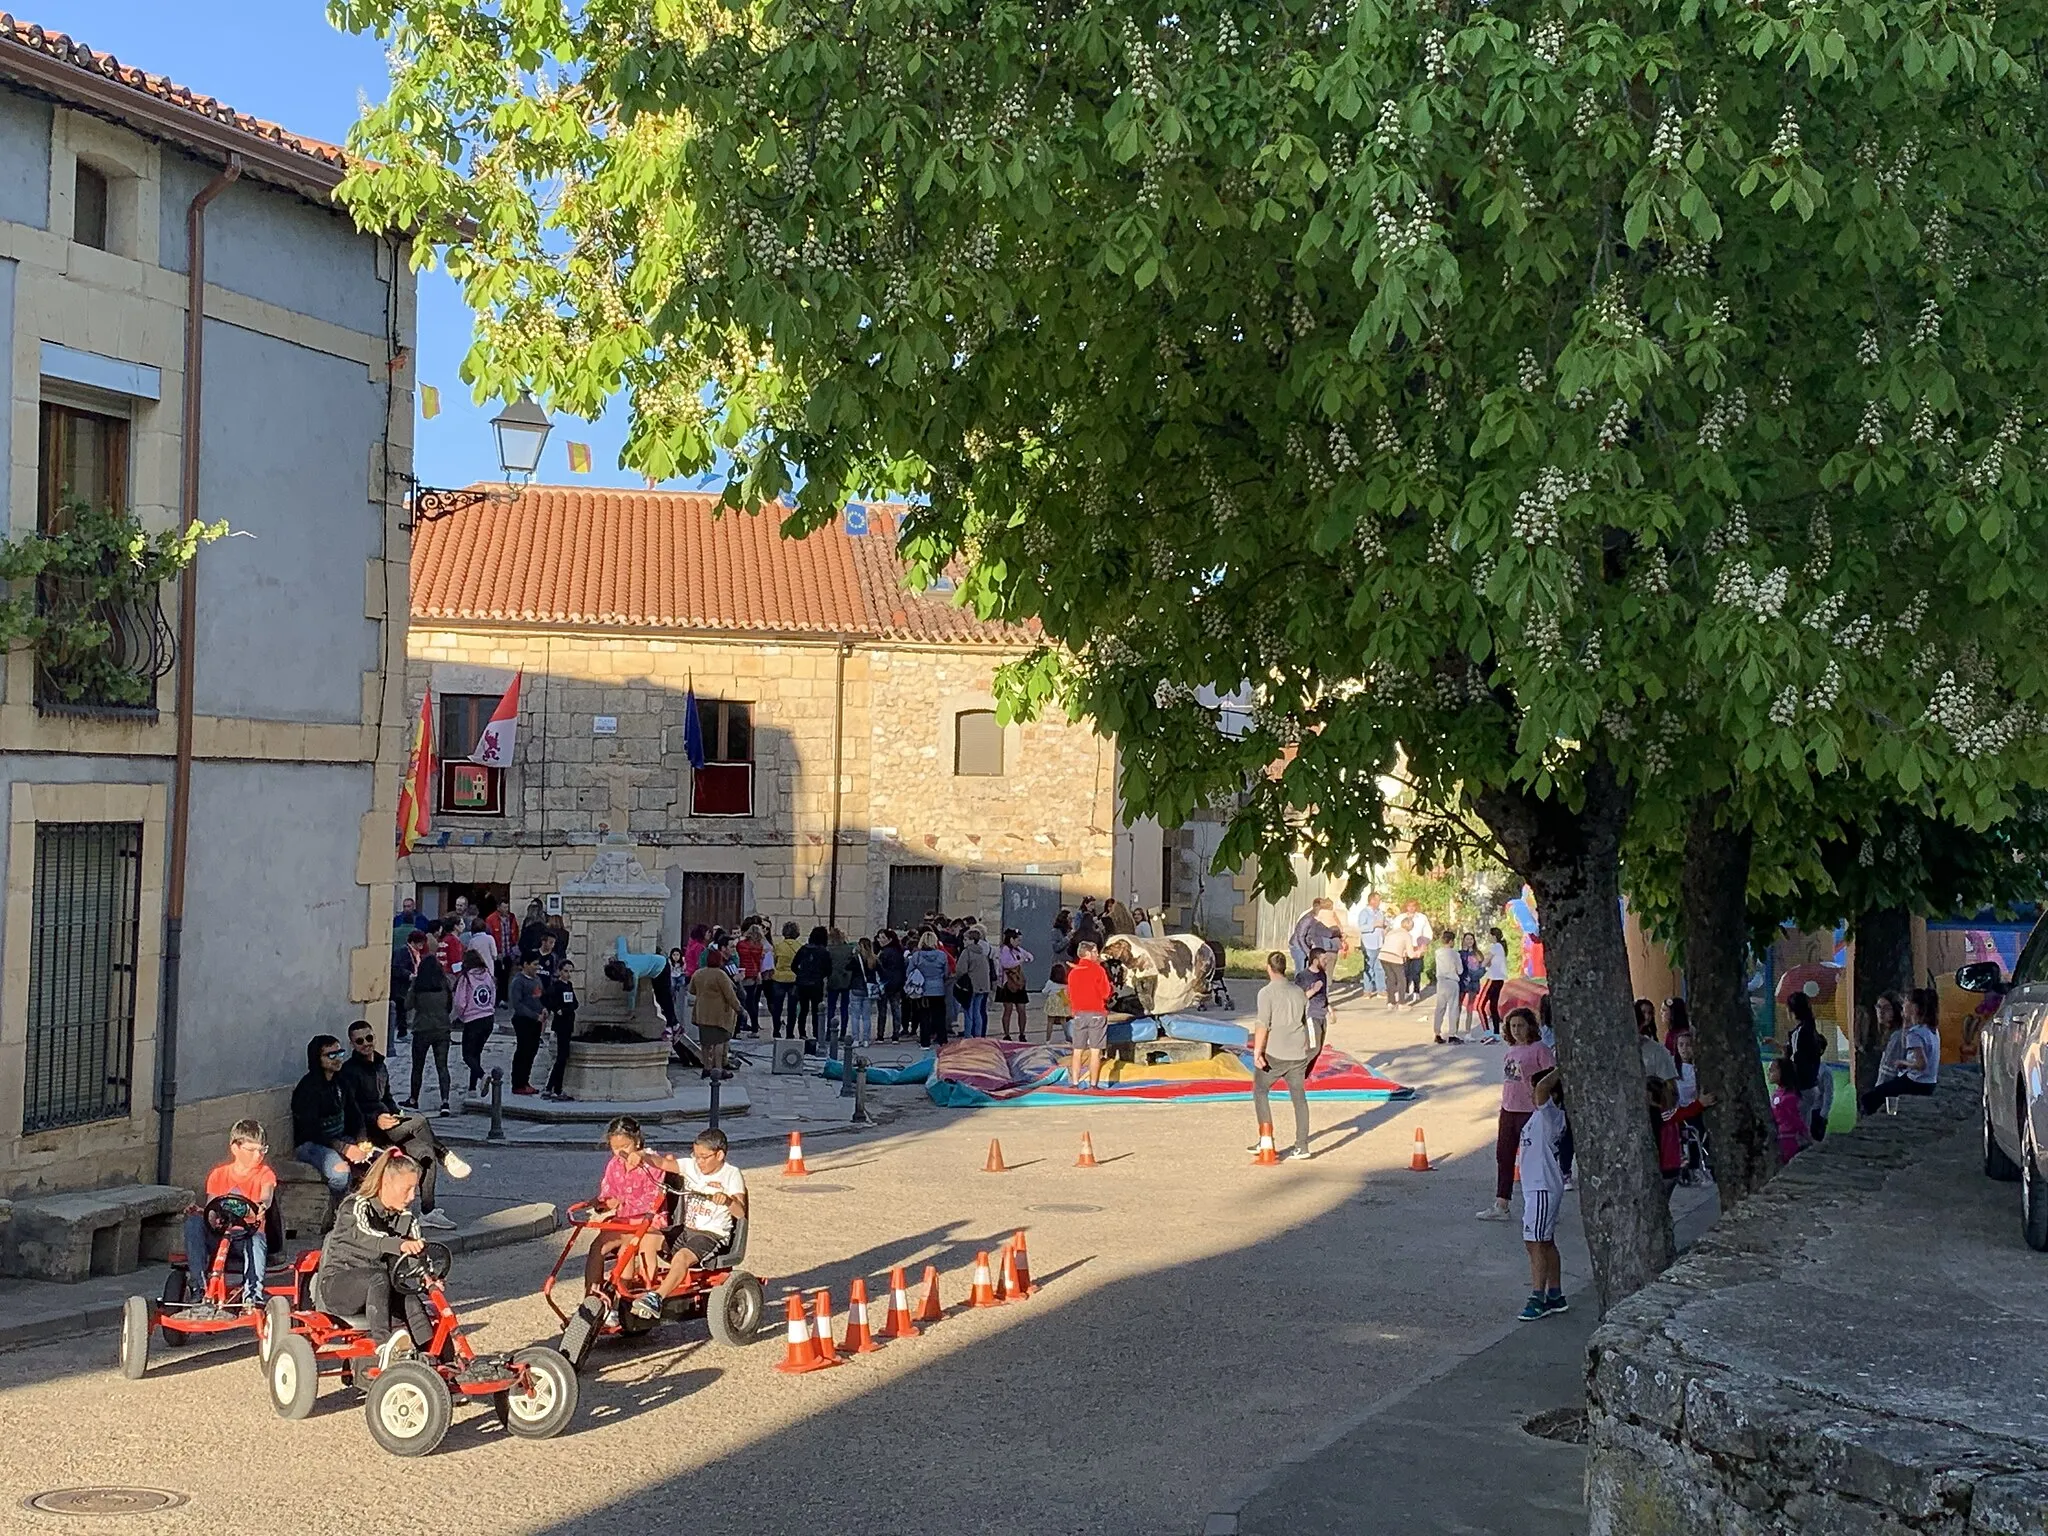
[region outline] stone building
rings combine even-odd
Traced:
[[[753,913],[862,931],[917,922],[932,907],[1019,927],[1043,941],[1057,907],[1115,890],[1116,760],[1113,744],[1065,718],[1000,726],[992,692],[995,669],[1032,646],[1030,632],[978,621],[942,589],[919,594],[906,588],[891,511],[872,507],[803,540],[782,539],[773,518],[717,511],[709,495],[536,486],[421,527],[414,542],[408,707],[432,688],[441,756],[431,837],[400,863],[400,887],[434,913],[458,895],[494,895],[521,910],[585,868],[602,839],[628,840],[671,890],[667,935]],[[463,763],[504,688],[523,672],[517,759],[502,771]],[[706,763],[693,770],[685,744],[686,701],[693,693]]]
[[[56,533],[78,500],[122,509],[147,531],[172,528],[190,513],[236,531],[199,555],[190,613],[180,615],[181,582],[113,615],[106,654],[123,683],[83,693],[28,644],[0,657],[0,795],[9,813],[0,845],[0,1196],[169,1177],[190,1184],[240,1115],[264,1116],[276,1138],[308,1036],[370,1010],[386,994],[396,788],[404,757],[404,693],[385,680],[402,662],[406,570],[401,498],[411,459],[413,288],[404,242],[359,231],[333,201],[343,154],[0,14],[0,537]],[[193,279],[192,232],[203,236],[201,272]]]

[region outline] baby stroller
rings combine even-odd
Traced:
[[[1212,942],[1204,941],[1202,960],[1206,969],[1206,990],[1198,1007],[1203,1011],[1216,1009],[1235,1013],[1237,1007],[1224,975],[1223,957],[1219,949]]]

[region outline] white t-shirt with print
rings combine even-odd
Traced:
[[[729,1161],[711,1174],[703,1173],[687,1155],[682,1161],[685,1202],[684,1225],[726,1239],[732,1235],[735,1219],[732,1209],[707,1197],[715,1192],[736,1198],[746,1195],[746,1185],[740,1170]]]

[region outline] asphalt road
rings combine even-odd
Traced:
[[[1342,1009],[1332,1040],[1422,1091],[1408,1104],[1331,1106],[1318,1112],[1314,1162],[1253,1168],[1246,1106],[937,1111],[915,1090],[887,1090],[902,1118],[863,1139],[812,1140],[808,1181],[781,1179],[778,1153],[742,1153],[755,1200],[751,1264],[769,1286],[771,1332],[742,1352],[718,1348],[698,1325],[666,1325],[636,1346],[599,1346],[570,1432],[549,1443],[509,1440],[486,1411],[460,1414],[441,1451],[419,1463],[391,1459],[369,1439],[358,1396],[330,1382],[312,1418],[291,1424],[273,1416],[250,1349],[171,1355],[137,1383],[113,1372],[114,1340],[73,1340],[0,1355],[0,1531],[106,1531],[108,1523],[27,1513],[19,1501],[41,1489],[90,1484],[162,1486],[191,1496],[178,1512],[120,1519],[123,1531],[269,1530],[294,1533],[646,1533],[708,1524],[732,1536],[754,1533],[1194,1532],[1295,1449],[1500,1330],[1527,1290],[1518,1225],[1472,1219],[1490,1192],[1499,1048],[1429,1046],[1421,1010]],[[891,1264],[940,1266],[949,1309],[964,1301],[975,1252],[1024,1227],[1041,1293],[1025,1304],[950,1314],[923,1334],[836,1369],[792,1378],[775,1373],[782,1288],[828,1286],[840,1306],[856,1273],[876,1296]],[[459,1261],[452,1290],[482,1349],[551,1339],[557,1323],[536,1292],[555,1246],[536,1242]],[[600,1152],[488,1149],[467,1196],[570,1201],[595,1186]],[[1586,1275],[1575,1209],[1567,1209],[1564,1239],[1568,1290]],[[1443,1167],[1428,1176],[1406,1171],[1417,1124]],[[1000,1137],[1011,1173],[980,1172],[990,1137]],[[1092,1132],[1101,1168],[1073,1167],[1081,1130]]]

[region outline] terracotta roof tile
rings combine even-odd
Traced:
[[[328,171],[321,179],[333,181],[346,166],[345,153],[340,147],[291,132],[278,125],[241,112],[162,77],[122,63],[110,54],[99,52],[59,32],[51,31],[0,11],[0,44],[13,44],[121,86],[223,128],[321,163]],[[4,49],[0,49],[0,64],[4,64]]]
[[[896,547],[897,509],[871,506],[868,536],[855,538],[834,526],[801,539],[783,538],[775,510],[756,515],[719,509],[715,495],[532,485],[509,500],[479,505],[417,527],[411,558],[411,612],[416,622],[457,621],[631,629],[858,636],[974,646],[1031,644],[1033,630],[980,620],[954,602],[949,591],[911,592]]]

